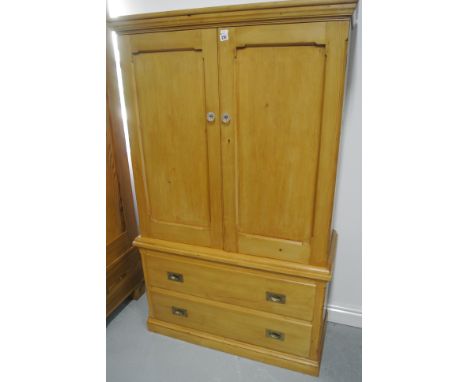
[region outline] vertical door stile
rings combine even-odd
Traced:
[[[224,227],[224,250],[232,252],[237,252],[236,197],[235,170],[235,162],[236,136],[235,131],[237,123],[237,117],[235,108],[234,83],[234,78],[235,69],[234,65],[235,45],[235,28],[228,28],[228,39],[223,41],[219,38],[221,31],[227,28],[219,28],[217,41],[218,45],[218,56],[220,79],[220,114],[227,113],[231,116],[230,122],[226,123],[221,122],[221,138],[222,160],[223,186],[223,209],[224,215],[223,219]]]
[[[223,248],[223,226],[222,221],[223,217],[222,204],[222,187],[220,134],[221,120],[219,106],[218,62],[217,32],[216,28],[202,30],[202,37],[204,64],[204,73],[206,92],[206,106],[205,115],[207,127],[209,178],[210,185],[209,188],[210,208],[211,226],[211,239],[212,247],[219,248]],[[207,117],[208,113],[214,113],[214,121],[208,121]]]

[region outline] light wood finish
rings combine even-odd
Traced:
[[[337,152],[341,114],[341,105],[348,26],[348,22],[318,23],[229,28],[229,41],[220,44],[221,109],[232,111],[231,123],[222,130],[225,237],[225,250],[317,265],[326,265],[335,181]],[[291,73],[302,73],[293,77]]]
[[[223,265],[211,262],[194,260],[180,256],[175,256],[157,252],[142,250],[142,254],[145,256],[148,288],[162,288],[214,300],[305,320],[312,321],[316,289],[316,283],[310,280],[278,274],[248,270],[242,268]],[[268,300],[266,296],[268,292],[277,295],[285,295],[285,302],[281,303]],[[167,276],[171,273],[183,276],[183,280],[172,280]]]
[[[355,9],[357,0],[294,0],[289,1],[223,6],[198,9],[181,10],[120,17],[110,20],[113,28],[121,34],[141,33],[150,31],[173,30],[227,26],[251,24],[289,23],[309,21],[332,20],[349,20]]]
[[[325,74],[335,69],[327,64],[326,56],[329,48],[328,24],[319,22],[294,25],[279,25],[229,28],[229,41],[221,43],[219,48],[221,99],[221,110],[231,110],[232,116],[231,123],[222,130],[223,173],[225,221],[225,250],[275,258],[296,262],[325,264],[326,247],[323,254],[312,252],[311,247],[316,239],[317,223],[326,220],[315,211],[316,193],[318,177],[329,164],[319,160],[319,153],[329,148],[321,144],[321,136],[329,134],[329,129],[322,129],[322,118],[323,95],[327,92]],[[329,225],[323,234],[329,238]],[[292,73],[302,73],[298,77]]]
[[[216,30],[195,30],[178,32],[125,36],[121,38],[119,46],[121,53],[125,87],[125,97],[129,106],[129,127],[140,221],[142,235],[191,244],[218,247],[222,245],[221,175],[219,162],[220,150],[218,119],[211,123],[206,121],[206,112],[213,111],[218,115],[218,87],[217,76],[209,75],[217,69]]]
[[[340,136],[342,109],[343,100],[349,27],[349,22],[341,21],[339,22],[327,23],[326,29],[327,43],[327,60],[325,78],[322,114],[322,121],[320,143],[320,152],[317,185],[316,203],[313,233],[313,239],[311,243],[312,263],[327,265],[333,207]]]
[[[162,289],[156,289],[150,293],[153,301],[153,309],[150,316],[158,320],[181,325],[213,334],[220,335],[247,343],[279,351],[304,357],[309,356],[311,337],[311,324],[307,322],[260,312],[255,310],[217,302]],[[282,340],[270,338],[266,334],[267,329],[285,335]],[[173,308],[184,309],[188,312],[186,317],[173,314]]]
[[[356,6],[356,0],[296,0],[291,1],[179,11],[124,17],[108,21],[118,34],[141,230],[141,234],[133,243],[142,250],[143,272],[148,283],[149,329],[163,334],[318,376],[324,337],[327,287],[332,275],[337,236],[331,227],[350,18]],[[215,121],[207,122],[207,112],[216,113]],[[277,340],[264,336],[270,328]],[[226,112],[231,118],[221,121]]]
[[[107,317],[125,298],[132,294],[137,299],[139,294],[133,294],[136,289],[144,289],[142,269],[138,251],[132,244],[133,239],[137,236],[138,232],[134,208],[124,134],[120,112],[120,104],[110,31],[107,30],[106,50],[107,56],[106,117],[106,313]]]
[[[312,334],[313,342],[311,346],[311,351],[310,358],[320,360],[322,355],[324,339],[326,330],[327,314],[327,306],[329,287],[329,283],[317,283],[316,303],[314,309],[315,309],[313,323],[313,332]],[[335,255],[336,257],[337,236],[338,236],[335,230],[333,229],[330,241],[328,261],[331,271],[333,270]]]
[[[297,371],[307,374],[318,376],[319,372],[320,362],[309,358],[300,357],[259,346],[254,345],[224,337],[215,335],[183,326],[165,322],[149,318],[147,322],[148,328],[153,331],[158,333],[176,338],[189,342],[248,358]]]
[[[302,277],[319,280],[327,281],[331,280],[331,263],[326,267],[317,266],[284,261],[265,257],[255,256],[229,252],[222,250],[166,241],[139,236],[134,241],[135,245],[140,248],[158,251],[191,257],[191,258],[211,261],[253,269],[258,269],[283,274]]]

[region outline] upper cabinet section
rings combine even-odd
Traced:
[[[292,1],[169,12],[120,18],[110,24],[118,32],[137,198],[142,237],[222,249],[226,251],[304,264],[327,266],[331,232],[331,227],[350,17],[355,7],[355,1]]]

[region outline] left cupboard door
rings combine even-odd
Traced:
[[[141,235],[146,237],[217,248],[222,248],[222,209],[219,108],[217,60],[217,34],[215,29],[123,35],[118,37],[128,123]]]

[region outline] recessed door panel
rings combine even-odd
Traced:
[[[151,237],[192,244],[221,247],[221,196],[219,125],[217,120],[211,122],[207,121],[206,114],[210,111],[218,113],[216,37],[216,30],[190,31],[124,36],[119,40],[122,53],[127,103],[129,111],[129,126],[135,173],[137,196],[143,235]]]
[[[326,261],[329,237],[341,111],[341,103],[348,23],[310,23],[228,28],[229,40],[219,42],[221,111],[229,113],[231,118],[222,128],[223,191],[224,202],[224,246],[225,250],[296,262],[322,264]]]
[[[208,227],[210,223],[209,207],[207,142],[205,120],[205,100],[203,56],[201,51],[182,51],[146,53],[136,55],[134,59],[136,84],[140,114],[140,128],[142,137],[143,153],[151,219],[157,222],[191,225],[201,227]]]
[[[239,49],[236,61],[238,75],[237,82],[238,95],[237,144],[237,168],[238,218],[239,232],[300,242],[308,240],[311,230],[320,132],[321,112],[323,89],[324,48],[313,46],[270,46]]]

